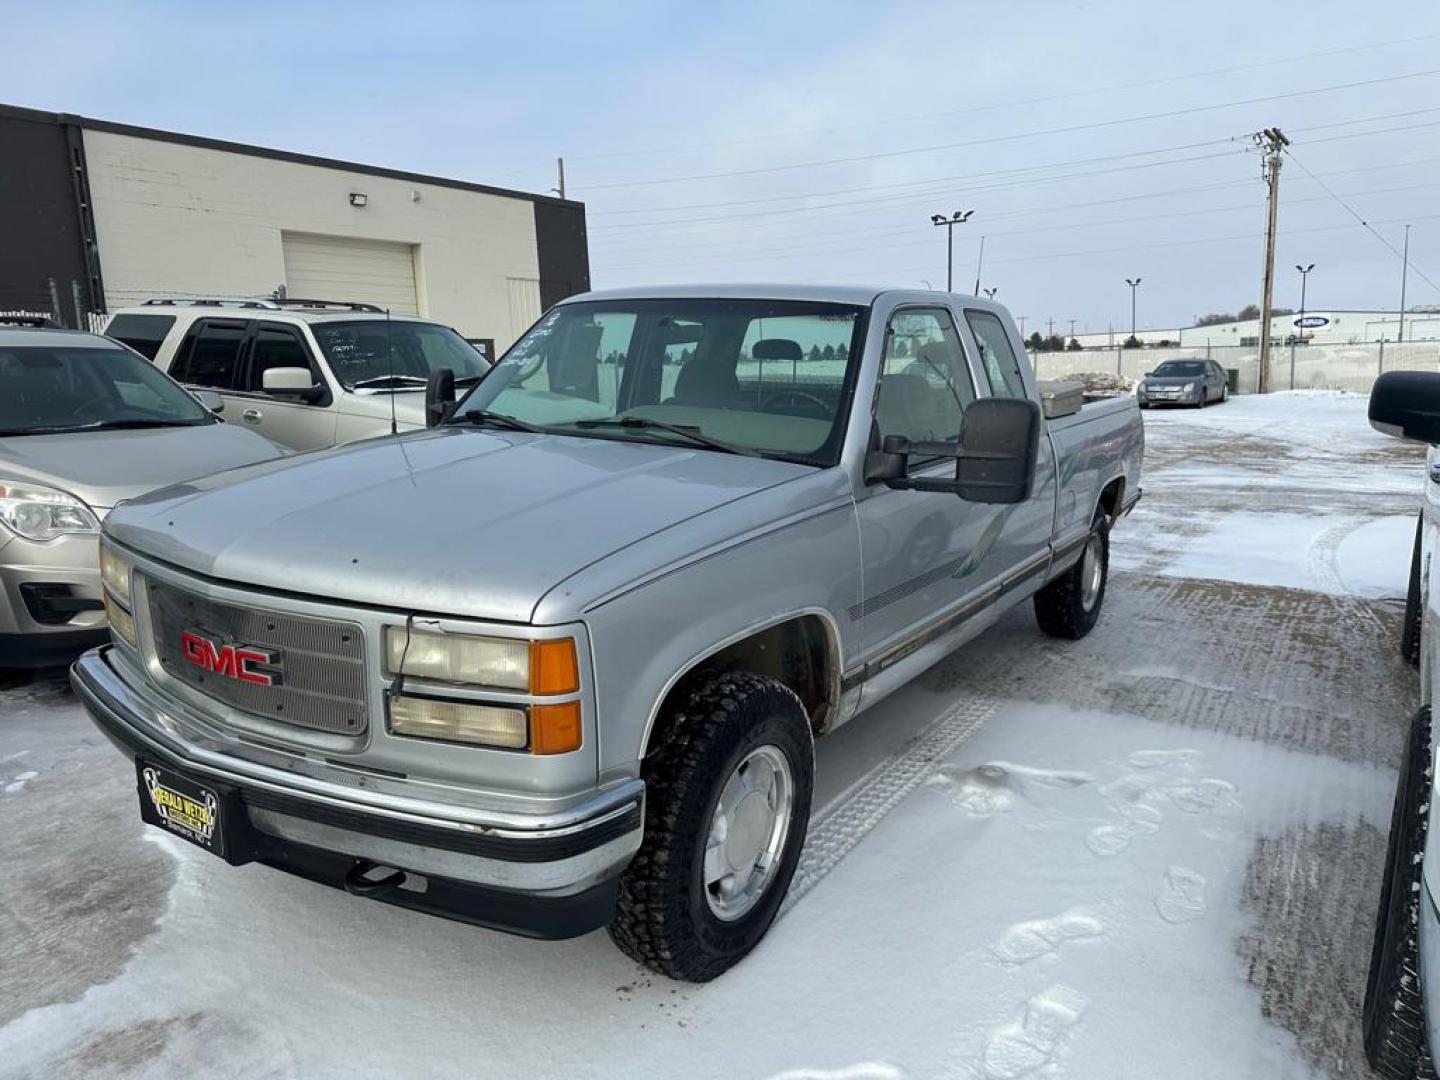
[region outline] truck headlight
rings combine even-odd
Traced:
[[[540,641],[421,631],[399,626],[386,627],[386,664],[388,672],[452,683],[524,691],[539,695],[570,693],[580,689],[574,639],[568,638]]]
[[[118,601],[128,606],[131,601],[131,564],[111,548],[101,543],[99,560],[103,586],[110,591]]]
[[[523,749],[527,745],[529,724],[526,711],[522,708],[469,703],[399,694],[391,697],[389,709],[390,727],[395,734],[512,749]]]
[[[28,481],[0,480],[0,523],[19,536],[32,541],[50,541],[63,535],[97,533],[99,529],[99,520],[86,504],[74,496],[53,487]]]

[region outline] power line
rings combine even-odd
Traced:
[[[1308,176],[1318,184],[1325,192],[1348,212],[1361,225],[1397,257],[1407,258],[1408,265],[1414,268],[1417,274],[1433,288],[1440,292],[1440,286],[1397,249],[1376,230],[1364,217],[1342,198],[1333,191],[1290,152],[1287,147],[1287,155]],[[1412,219],[1397,219],[1401,221],[1416,220],[1425,220],[1425,218],[1416,218]],[[1383,224],[1395,222],[1379,222]]]
[[[653,186],[713,179],[732,178],[877,160],[1085,131],[1201,113],[1427,77],[1440,74],[1440,68],[1422,71],[1214,104],[1060,127],[922,147],[915,147],[823,160],[685,176],[633,181],[615,181],[581,186],[584,191]]]
[[[572,160],[595,160],[679,152],[793,139],[813,135],[825,135],[891,125],[956,117],[983,112],[1099,95],[1193,79],[1260,69],[1268,70],[1280,65],[1427,41],[1440,37],[1440,33],[1427,34],[1259,62],[1169,76],[1135,82],[1006,102],[992,103],[955,110],[887,117],[861,123],[785,132],[766,135],[657,148],[619,150],[589,155],[572,156]]]

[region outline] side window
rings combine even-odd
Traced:
[[[976,398],[956,328],[948,310],[927,308],[902,310],[894,314],[887,330],[883,365],[877,397],[875,416],[882,436],[903,435],[914,441],[958,441],[964,408]]]
[[[175,316],[154,314],[121,314],[112,319],[106,329],[106,336],[123,343],[153,362],[165,337],[175,322]]]
[[[990,312],[967,310],[966,318],[980,351],[981,364],[990,385],[992,395],[998,397],[1025,398],[1027,394],[1016,355],[1002,321]]]
[[[257,391],[262,389],[264,371],[274,368],[299,368],[311,371],[313,380],[315,376],[315,369],[305,345],[297,333],[291,328],[274,324],[261,324],[257,330],[254,341],[248,381],[250,389]]]
[[[205,320],[192,334],[187,353],[181,357],[171,375],[178,380],[189,385],[218,389],[235,389],[240,349],[245,337],[246,324],[240,321],[218,320]]]

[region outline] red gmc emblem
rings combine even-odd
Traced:
[[[195,666],[223,677],[264,686],[279,685],[282,680],[278,667],[279,653],[253,646],[218,642],[198,632],[184,631],[180,636],[184,658]]]

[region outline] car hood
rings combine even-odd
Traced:
[[[448,427],[412,435],[368,440],[160,491],[119,509],[106,522],[106,533],[145,554],[216,579],[387,608],[518,622],[530,621],[538,603],[553,586],[620,549],[718,507],[815,471],[804,466],[705,450],[608,440]]]
[[[384,419],[392,416],[392,403],[397,424],[403,427],[423,427],[425,423],[424,402],[425,396],[421,391],[369,393],[344,392],[339,410],[348,415]]]
[[[1148,387],[1171,386],[1182,386],[1188,383],[1194,383],[1203,380],[1204,375],[1193,375],[1189,376],[1146,376],[1142,382]]]
[[[219,423],[206,425],[0,437],[0,475],[42,483],[68,491],[101,511],[160,487],[281,456],[288,452],[259,434],[234,425]]]

